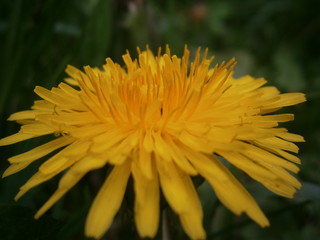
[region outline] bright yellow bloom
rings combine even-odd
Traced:
[[[67,67],[66,72],[72,77],[65,83],[60,83],[58,87],[49,90],[36,86],[35,91],[43,100],[36,100],[31,110],[23,111],[12,114],[9,119],[21,124],[21,130],[15,134],[0,140],[0,145],[7,145],[40,136],[54,134],[55,139],[24,153],[8,158],[11,165],[5,172],[3,177],[16,173],[38,159],[56,150],[62,149],[40,166],[38,172],[23,185],[16,197],[17,200],[30,189],[52,178],[63,171],[67,170],[61,179],[57,190],[35,215],[36,219],[41,216],[82,178],[88,172],[108,165],[114,166],[94,200],[88,215],[85,228],[85,235],[100,239],[108,229],[121,205],[129,177],[133,176],[135,195],[134,211],[136,227],[141,237],[154,237],[158,229],[160,209],[159,210],[160,188],[170,206],[179,216],[182,226],[191,239],[205,239],[206,234],[202,225],[203,211],[191,176],[200,175],[208,181],[223,204],[237,215],[245,213],[262,227],[268,226],[269,222],[253,198],[222,163],[216,156],[222,157],[273,192],[282,196],[291,198],[301,184],[289,172],[297,173],[300,169],[294,164],[300,164],[300,159],[288,152],[298,153],[298,148],[293,142],[303,141],[303,137],[290,133],[284,128],[279,128],[277,123],[293,120],[293,114],[267,115],[285,106],[295,105],[306,100],[303,93],[280,94],[276,87],[261,87],[267,82],[263,79],[257,79],[247,76],[237,79],[231,77],[235,60],[210,68],[211,59],[207,59],[206,55],[201,59],[198,51],[193,62],[189,66],[189,52],[186,47],[182,59],[171,55],[168,47],[165,54],[156,57],[148,50],[139,53],[138,60],[132,60],[128,52],[123,57],[125,64],[124,68],[108,59],[102,70],[85,66],[83,72],[71,66]]]

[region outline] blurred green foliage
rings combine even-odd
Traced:
[[[235,70],[235,76],[248,74],[258,77],[264,77],[272,84],[278,86],[283,92],[300,91],[307,93],[308,102],[285,110],[296,113],[296,121],[286,125],[290,131],[304,135],[307,142],[301,145],[300,156],[303,162],[299,176],[304,185],[294,199],[285,199],[276,196],[238,172],[238,176],[256,198],[271,221],[271,227],[263,230],[245,216],[235,217],[218,202],[209,186],[205,183],[200,186],[199,190],[205,213],[204,222],[208,235],[208,239],[279,239],[283,240],[320,239],[320,180],[319,176],[320,120],[319,102],[320,98],[320,17],[316,0],[263,0],[259,1],[247,0],[206,1],[176,0],[155,1],[131,0],[74,0],[66,1],[44,0],[0,0],[0,115],[1,119],[0,138],[18,131],[18,124],[8,123],[6,119],[11,113],[29,108],[36,97],[32,90],[37,84],[48,88],[55,86],[66,77],[64,70],[68,63],[80,68],[85,65],[102,66],[105,58],[109,57],[122,64],[121,56],[126,50],[135,51],[136,46],[143,48],[148,44],[154,51],[159,46],[169,44],[173,53],[181,54],[186,43],[192,51],[198,47],[209,48],[209,53],[216,56],[217,61],[227,60],[235,56],[238,64]],[[56,187],[57,179],[36,188],[15,204],[12,200],[18,189],[35,171],[38,165],[34,163],[31,167],[0,182],[0,239],[84,239],[82,232],[86,214],[92,198],[89,185],[85,179],[64,198],[57,203],[48,215],[37,221],[33,220],[31,215],[53,192]],[[139,239],[133,227],[132,212],[125,210],[130,208],[132,200],[125,200],[124,205],[111,230],[107,235],[108,239],[116,239],[113,234],[118,234],[121,239]],[[6,158],[36,146],[38,139],[1,148],[0,174],[8,165]],[[173,240],[187,238],[175,222],[177,217],[167,208],[168,224],[176,226],[170,232]],[[158,239],[166,239],[160,228]],[[121,227],[120,220],[125,220],[127,224]]]

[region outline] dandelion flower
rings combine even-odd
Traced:
[[[192,177],[199,175],[208,181],[222,203],[235,214],[245,213],[262,227],[268,226],[269,222],[254,199],[231,173],[218,157],[223,158],[274,193],[290,199],[301,186],[300,182],[291,174],[299,171],[300,160],[293,153],[298,153],[298,147],[292,142],[303,142],[303,137],[290,133],[284,128],[277,127],[279,123],[293,120],[293,114],[269,114],[286,106],[294,105],[306,101],[303,93],[291,93],[281,94],[275,87],[265,86],[266,80],[246,76],[236,79],[232,75],[232,70],[235,64],[234,60],[210,68],[213,58],[207,58],[207,50],[201,59],[199,49],[193,61],[189,64],[189,51],[186,47],[182,59],[171,54],[168,46],[164,54],[153,55],[149,49],[142,51],[138,50],[138,58],[133,60],[128,53],[122,56],[126,67],[120,66],[108,58],[102,70],[87,66],[81,71],[71,66],[67,67],[66,72],[70,77],[56,88],[50,90],[37,86],[34,92],[43,99],[35,101],[31,110],[18,112],[11,115],[8,120],[15,121],[22,125],[19,132],[0,140],[0,145],[7,145],[45,135],[53,135],[55,139],[28,151],[9,158],[10,166],[4,173],[3,177],[13,174],[25,168],[33,162],[55,151],[56,153],[42,164],[37,171],[21,188],[15,199],[19,198],[32,188],[63,172],[58,188],[44,205],[36,213],[35,218],[39,218],[43,214],[90,171],[109,165],[112,169],[94,200],[88,214],[85,227],[85,235],[99,239],[106,233],[121,205],[129,178],[133,178],[135,195],[134,212],[136,228],[141,237],[154,237],[158,229],[160,210],[159,202],[161,189],[167,202],[179,217],[182,227],[191,239],[205,239],[206,235],[202,224],[203,212]]]

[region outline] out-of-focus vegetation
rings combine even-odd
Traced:
[[[186,43],[193,52],[198,47],[209,48],[209,55],[215,55],[217,62],[235,57],[238,62],[235,72],[236,76],[248,74],[258,77],[265,77],[270,84],[278,86],[283,92],[301,91],[307,94],[308,102],[285,110],[296,114],[296,120],[286,125],[290,131],[306,136],[306,143],[300,144],[301,150],[299,155],[303,163],[298,177],[303,182],[303,186],[294,199],[284,199],[269,192],[240,173],[235,172],[248,189],[256,198],[270,219],[272,226],[263,230],[245,216],[236,217],[218,202],[213,193],[206,183],[202,184],[199,189],[205,213],[204,222],[209,239],[277,239],[281,240],[320,239],[320,126],[320,113],[319,109],[320,91],[320,18],[317,0],[263,0],[259,1],[247,0],[206,1],[176,0],[155,1],[129,0],[74,0],[66,1],[44,0],[0,0],[0,115],[1,119],[0,138],[12,134],[18,130],[18,124],[5,121],[11,113],[29,108],[36,97],[32,90],[37,84],[51,89],[66,77],[64,70],[68,63],[80,68],[85,65],[102,66],[106,57],[111,57],[114,61],[122,63],[121,55],[127,50],[134,52],[137,45],[142,49],[148,44],[154,51],[159,46],[169,44],[173,53],[181,54]],[[39,164],[35,163],[30,168],[0,181],[0,238],[4,240],[11,239],[83,239],[83,227],[87,210],[93,197],[88,181],[84,180],[60,201],[53,208],[46,216],[37,221],[32,219],[32,215],[54,191],[57,185],[57,178],[36,188],[16,203],[12,201],[19,188],[35,171]],[[132,212],[127,210],[131,200],[129,195],[108,235],[108,239],[139,239],[133,227]],[[1,148],[0,174],[8,165],[6,158],[25,151],[37,145],[37,139]],[[167,224],[170,228],[171,239],[186,239],[173,213],[166,209]],[[167,239],[160,226],[158,239]]]

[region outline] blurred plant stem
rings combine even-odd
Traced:
[[[170,235],[168,221],[168,219],[167,215],[166,210],[163,210],[162,217],[162,240],[171,240]]]

